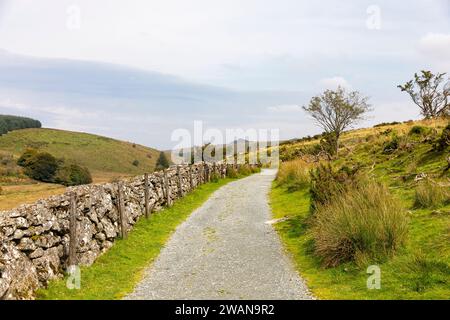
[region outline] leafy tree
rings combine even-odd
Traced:
[[[58,169],[58,160],[49,153],[44,152],[42,153],[37,153],[33,156],[29,157],[25,163],[25,173],[31,178],[39,181],[48,182],[54,182],[54,178],[55,174]]]
[[[333,141],[334,145],[331,147],[337,155],[339,144],[339,139],[343,131],[352,125],[363,119],[363,115],[369,111],[370,111],[370,104],[368,104],[368,98],[361,95],[358,91],[354,91],[347,93],[345,89],[339,86],[337,90],[327,90],[320,95],[312,98],[308,106],[303,106],[303,108],[330,137],[334,137],[328,141]]]
[[[90,173],[88,169],[80,166],[76,164],[69,164],[67,165],[63,163],[59,168],[55,177],[54,182],[68,186],[73,186],[87,184],[92,183],[92,178]]]
[[[160,170],[164,169],[169,168],[170,164],[168,159],[167,158],[166,154],[164,152],[160,152],[159,158],[158,158],[156,166],[156,170]]]
[[[446,73],[438,73],[435,75],[430,71],[426,71],[422,70],[420,75],[416,73],[414,75],[414,79],[409,81],[403,85],[398,85],[402,92],[405,92],[409,94],[412,100],[420,109],[422,114],[426,119],[430,119],[450,115],[450,106],[449,102],[450,94],[450,83],[448,81],[444,84]]]

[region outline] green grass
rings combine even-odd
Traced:
[[[37,298],[51,300],[57,299],[84,300],[103,300],[120,299],[132,291],[141,278],[145,269],[153,262],[160,252],[164,245],[178,225],[186,219],[193,211],[204,203],[213,192],[234,179],[224,179],[214,183],[209,183],[201,186],[183,198],[175,202],[173,206],[152,215],[149,219],[141,218],[129,234],[126,240],[117,240],[112,248],[96,260],[92,267],[81,267],[81,290],[67,290],[65,280],[57,280],[50,283],[47,289],[38,290]]]
[[[421,121],[411,124],[402,124],[393,126],[355,130],[346,133],[342,141],[339,159],[332,161],[336,167],[347,166],[351,168],[357,166],[360,171],[387,185],[391,194],[399,200],[409,216],[408,232],[405,244],[392,256],[378,262],[367,260],[358,263],[348,262],[332,268],[324,268],[319,260],[314,254],[314,243],[311,236],[310,200],[308,187],[293,192],[285,185],[274,183],[271,194],[271,203],[275,218],[290,218],[275,226],[288,250],[292,255],[298,270],[307,281],[312,291],[318,298],[327,299],[448,299],[450,295],[450,205],[444,201],[439,201],[427,208],[418,208],[415,204],[415,191],[418,183],[413,180],[418,174],[426,173],[428,177],[444,186],[448,186],[450,171],[446,171],[448,151],[438,152],[433,149],[433,144],[424,140],[425,137],[408,135],[413,124],[418,124],[434,128],[440,132],[447,122],[433,123]],[[381,290],[367,290],[366,282],[369,275],[365,272],[370,264],[377,264],[381,269]],[[382,154],[383,147],[395,134],[399,136],[402,143],[401,147],[390,154]],[[393,131],[383,134],[388,129]]]
[[[321,299],[448,299],[450,295],[450,268],[449,231],[450,221],[449,206],[441,208],[442,214],[433,213],[429,210],[412,210],[408,239],[405,247],[392,258],[382,263],[377,264],[381,269],[381,290],[367,290],[366,282],[369,274],[366,274],[366,267],[359,267],[353,263],[346,263],[334,268],[323,268],[318,258],[314,256],[312,238],[308,231],[309,203],[309,191],[305,189],[290,193],[285,186],[278,186],[274,183],[270,196],[274,219],[288,217],[289,219],[274,225],[278,232],[287,250],[292,256],[298,270],[306,280],[309,287],[315,296]],[[406,207],[411,207],[413,199],[408,191],[397,193]],[[368,260],[367,266],[373,264]]]
[[[160,151],[139,145],[109,138],[90,134],[60,130],[50,129],[25,129],[10,132],[4,135],[0,136],[0,152],[13,154],[16,158],[22,154],[27,148],[35,148],[49,153],[58,158],[63,158],[77,163],[88,168],[93,175],[95,181],[100,181],[115,175],[136,175],[153,171]],[[135,160],[140,161],[138,166],[132,165]]]

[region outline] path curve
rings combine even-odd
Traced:
[[[271,225],[267,223],[271,218],[268,202],[268,193],[275,174],[274,170],[266,170],[257,174],[229,183],[218,190],[182,224],[178,227],[156,260],[146,271],[143,279],[126,299],[256,299],[260,300],[279,299],[308,299],[312,298],[305,284],[295,270],[290,259],[285,252],[278,236]]]

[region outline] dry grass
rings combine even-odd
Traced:
[[[442,186],[427,179],[417,185],[415,192],[415,207],[420,208],[436,208],[445,204],[450,203],[450,191],[448,186]]]
[[[35,184],[20,185],[8,186],[2,186],[2,192],[0,195],[0,210],[7,210],[12,209],[22,204],[27,204],[32,203],[40,199],[43,199],[53,195],[65,193],[66,188],[60,185],[41,183],[37,183]]]
[[[276,180],[279,185],[288,185],[291,191],[298,190],[305,187],[309,185],[310,181],[310,175],[309,171],[314,166],[300,159],[290,161],[281,163],[277,175]]]
[[[373,182],[368,182],[352,189],[342,196],[335,198],[333,202],[326,205],[317,207],[312,224],[311,233],[314,240],[314,249],[317,256],[321,258],[324,267],[333,267],[348,261],[357,261],[365,256],[378,260],[391,255],[403,244],[406,238],[408,227],[408,219],[400,201],[392,197],[387,188],[380,184]]]

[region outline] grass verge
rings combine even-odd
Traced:
[[[213,192],[234,179],[227,178],[214,183],[210,183],[200,186],[191,193],[176,202],[172,206],[154,214],[148,219],[143,218],[138,221],[129,235],[127,240],[118,239],[110,250],[98,258],[91,267],[81,267],[81,290],[70,290],[66,288],[66,279],[52,281],[46,289],[40,289],[37,293],[37,299],[54,300],[105,300],[120,299],[132,291],[135,286],[141,279],[144,271],[155,259],[159,254],[164,245],[179,224],[185,220],[192,212],[206,201]]]
[[[320,299],[398,299],[402,300],[411,299],[447,299],[450,295],[450,254],[448,246],[450,225],[449,206],[441,208],[440,214],[429,210],[417,210],[411,211],[411,219],[409,225],[409,237],[404,248],[391,259],[376,263],[368,260],[364,266],[359,266],[352,262],[348,262],[332,268],[323,268],[319,259],[313,253],[314,249],[311,234],[307,231],[310,203],[310,194],[307,188],[290,193],[287,186],[279,186],[274,182],[270,197],[274,219],[283,218],[289,219],[276,224],[275,228],[279,234],[286,249],[292,256],[298,271],[306,281],[308,286],[315,296]],[[369,290],[366,285],[369,276],[366,272],[368,265],[377,264],[381,270],[381,290]],[[408,192],[398,192],[399,197],[405,207],[411,208],[413,203],[412,190]]]

